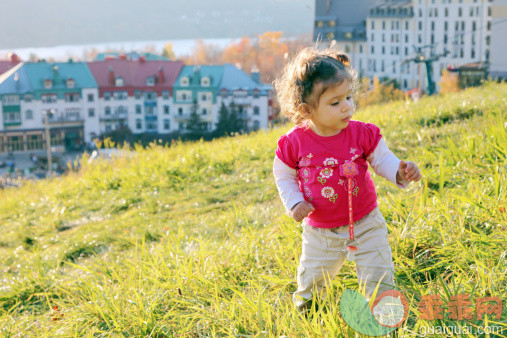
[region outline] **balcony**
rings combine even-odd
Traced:
[[[84,122],[84,118],[81,117],[79,113],[71,113],[73,114],[68,114],[64,115],[64,114],[50,116],[49,121],[50,124],[55,123],[77,122]],[[45,116],[44,115],[40,121],[44,124],[46,120]]]
[[[125,111],[121,111],[123,112],[116,112],[113,114],[104,115],[100,116],[99,120],[101,121],[108,122],[113,121],[126,120],[128,116],[128,113]]]

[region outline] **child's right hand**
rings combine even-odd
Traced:
[[[304,218],[308,216],[308,214],[315,210],[314,206],[310,203],[306,201],[302,201],[298,203],[291,209],[291,215],[297,222],[301,222]]]

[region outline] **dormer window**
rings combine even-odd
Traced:
[[[117,77],[115,80],[115,85],[116,87],[120,87],[124,86],[124,79],[120,77]]]
[[[188,77],[182,77],[180,81],[182,87],[183,86],[187,86],[189,85],[189,81]]]
[[[67,79],[66,82],[66,87],[69,88],[75,88],[75,86],[76,84],[74,79]]]
[[[148,77],[146,80],[146,85],[149,86],[153,86],[155,85],[155,81],[153,77]]]
[[[43,83],[44,89],[52,89],[53,85],[52,80],[48,79],[44,80],[44,85]]]
[[[209,77],[203,77],[201,80],[201,86],[202,86],[206,87],[210,85],[210,81]]]

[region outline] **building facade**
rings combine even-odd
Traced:
[[[45,137],[45,117],[49,115],[48,125],[50,130],[51,144],[55,146],[63,146],[69,150],[80,148],[86,140],[87,131],[94,129],[94,120],[88,118],[88,114],[97,110],[98,89],[95,81],[86,64],[86,63],[70,61],[66,63],[49,63],[45,62],[29,63],[21,63],[0,76],[0,94],[2,102],[0,109],[0,151],[25,151],[43,149]]]
[[[457,66],[476,62],[481,63],[499,63],[501,51],[496,59],[491,61],[492,17],[493,2],[489,0],[387,0],[371,2],[364,0],[357,2],[366,34],[362,41],[344,38],[348,35],[338,34],[344,25],[339,21],[327,25],[334,25],[334,30],[339,36],[320,34],[319,25],[323,25],[321,12],[323,7],[328,8],[327,16],[337,17],[341,10],[346,10],[350,5],[350,1],[340,0],[317,0],[314,40],[317,34],[326,41],[336,40],[337,47],[349,53],[353,65],[359,72],[371,78],[375,76],[396,79],[402,89],[407,90],[420,86],[423,90],[427,87],[426,70],[423,63],[414,64],[413,60],[420,52],[427,58],[434,57],[432,80],[438,91],[441,71],[449,65]],[[498,9],[498,17],[501,17],[502,9]],[[367,11],[361,10],[365,6],[369,7]],[[361,31],[357,25],[356,31]],[[503,44],[498,44],[500,50]],[[348,34],[349,38],[355,35]]]
[[[254,72],[251,76],[232,65],[184,66],[181,61],[147,60],[141,57],[136,60],[124,58],[107,58],[103,61],[96,61],[87,63],[70,61],[65,63],[30,62],[11,65],[6,72],[0,75],[0,152],[17,151],[27,151],[45,149],[45,116],[49,115],[48,125],[53,146],[62,146],[68,150],[77,149],[101,135],[127,125],[134,134],[146,133],[165,134],[176,132],[185,133],[189,130],[190,113],[195,110],[205,127],[203,131],[213,131],[218,123],[220,108],[223,102],[228,108],[232,103],[243,121],[245,129],[252,130],[268,127],[268,122],[272,112],[272,87],[259,82],[259,74]]]

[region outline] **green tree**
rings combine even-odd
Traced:
[[[197,135],[201,134],[203,130],[203,123],[198,113],[198,104],[196,99],[194,99],[192,104],[190,116],[188,122],[187,120],[186,129],[187,131],[192,134]]]
[[[229,117],[229,111],[223,101],[221,105],[219,112],[218,123],[217,121],[215,132],[214,132],[217,136],[221,136],[229,133],[230,128]]]
[[[241,117],[238,112],[236,107],[233,101],[232,100],[229,106],[229,129],[227,130],[228,134],[236,132],[239,132],[243,127],[243,122]]]

